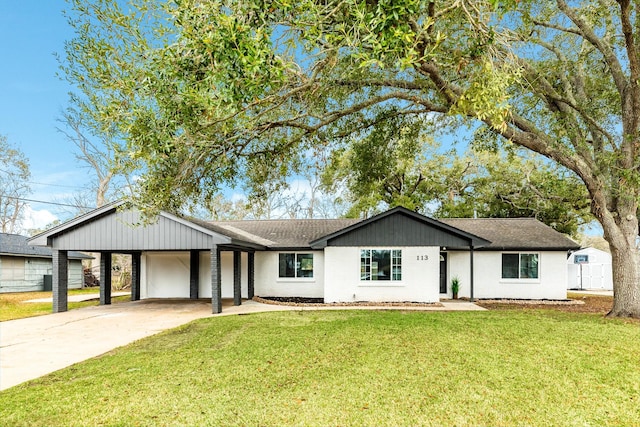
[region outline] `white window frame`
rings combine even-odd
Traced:
[[[403,281],[403,273],[402,269],[403,263],[403,250],[400,248],[376,248],[364,247],[359,249],[360,259],[360,286],[392,286],[401,284]],[[389,257],[390,267],[389,269],[390,275],[390,280],[371,280],[371,272],[373,263],[372,258],[372,251],[390,251]],[[367,264],[363,266],[362,262],[363,256],[363,251],[369,251],[368,260],[369,258],[369,264],[368,279],[365,277],[367,273],[366,268],[364,268]],[[397,264],[393,261],[399,259],[399,264]],[[400,278],[393,278],[399,273]],[[399,251],[399,255],[395,253]],[[395,269],[399,268],[399,272]]]
[[[539,283],[541,280],[541,254],[538,252],[526,252],[501,252],[500,257],[500,272],[501,282],[511,282],[515,281],[523,283]],[[520,277],[521,275],[521,270],[522,256],[525,255],[535,255],[537,258],[537,277],[535,278]],[[504,259],[504,255],[518,255],[518,277],[510,278],[503,277]]]

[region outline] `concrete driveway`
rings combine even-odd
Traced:
[[[182,325],[199,318],[242,314],[270,311],[344,310],[348,309],[371,310],[466,311],[484,309],[470,302],[460,301],[443,302],[440,306],[425,307],[379,306],[304,307],[264,304],[253,301],[243,301],[242,306],[232,306],[232,300],[223,300],[223,312],[212,316],[210,300],[172,300],[158,299],[118,303],[113,305],[88,307],[65,312],[10,321],[0,322],[0,391],[5,389],[99,355],[142,338]]]
[[[101,354],[134,341],[189,322],[195,319],[211,316],[211,304],[204,301],[166,300],[145,300],[110,305],[89,307],[65,312],[10,321],[0,322],[0,391],[5,389]]]

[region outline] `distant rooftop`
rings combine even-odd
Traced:
[[[14,234],[0,233],[0,255],[20,256],[48,258],[52,258],[52,250],[50,247],[40,246],[31,246],[27,244],[28,237]],[[72,252],[74,251],[68,253],[68,258],[73,259],[92,259],[93,257],[80,252]]]

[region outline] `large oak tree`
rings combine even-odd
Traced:
[[[179,207],[186,197],[208,197],[222,184],[243,176],[255,184],[275,173],[285,175],[298,166],[301,155],[311,146],[335,144],[366,133],[383,110],[406,116],[439,114],[452,125],[469,120],[483,124],[485,133],[541,154],[574,172],[583,181],[591,200],[591,211],[602,226],[613,256],[615,299],[610,315],[640,317],[640,258],[636,244],[638,233],[640,110],[639,4],[626,0],[583,1],[471,0],[424,1],[416,0],[281,0],[177,1],[165,4],[139,0],[121,9],[115,0],[73,0],[69,16],[78,36],[67,44],[65,76],[79,87],[79,99],[94,106],[95,121],[127,142],[122,155],[131,168],[144,170],[139,203],[151,209]]]

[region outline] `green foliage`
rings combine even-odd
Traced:
[[[439,199],[440,203],[434,214],[439,217],[466,217],[505,218],[534,217],[557,230],[563,233],[576,236],[581,226],[593,220],[589,210],[590,204],[588,194],[579,179],[572,173],[563,168],[544,161],[538,156],[500,151],[492,152],[475,150],[465,156],[454,159],[451,166],[443,177],[443,187],[449,190]]]
[[[122,164],[142,175],[136,203],[149,214],[161,208],[177,210],[189,200],[208,201],[220,186],[245,179],[251,189],[304,168],[302,160],[308,149],[320,144],[342,147],[360,138],[348,139],[375,126],[375,118],[384,113],[420,118],[429,113],[485,126],[488,133],[537,153],[572,171],[587,187],[592,213],[601,224],[614,252],[622,254],[616,282],[628,290],[631,308],[621,309],[617,300],[615,311],[640,318],[640,271],[627,266],[640,263],[636,248],[640,194],[640,65],[637,46],[640,10],[635,2],[544,2],[508,0],[452,1],[386,0],[375,1],[253,0],[185,1],[165,3],[148,0],[137,0],[123,9],[117,0],[72,0],[69,18],[77,36],[67,44],[63,73],[79,89],[71,101],[92,112],[98,129],[116,134],[125,144],[121,151]],[[416,204],[414,196],[404,192],[402,203]],[[365,205],[375,206],[377,195],[371,195]]]
[[[365,217],[396,206],[401,206],[438,217],[478,217],[499,218],[534,217],[565,234],[576,235],[581,226],[592,220],[587,192],[575,174],[565,169],[546,162],[542,158],[511,149],[510,153],[497,147],[494,151],[476,149],[459,156],[454,150],[444,152],[425,133],[432,126],[423,121],[394,116],[390,119],[379,117],[371,131],[350,143],[347,148],[335,151],[323,177],[325,187],[334,192],[346,187],[346,199],[351,205],[347,215],[353,217]]]
[[[460,279],[456,276],[451,279],[451,290],[454,295],[457,295],[459,292],[461,285]]]
[[[388,112],[384,111],[373,120],[374,124],[368,132],[355,136],[346,148],[334,151],[323,177],[324,185],[331,191],[337,192],[344,184],[349,194],[349,199],[352,205],[347,215],[352,217],[365,216],[396,206],[403,206],[412,210],[424,211],[426,204],[435,197],[438,172],[440,168],[435,166],[444,163],[445,156],[437,153],[437,147],[427,134],[428,124],[425,118],[409,118],[396,115],[394,111]]]

